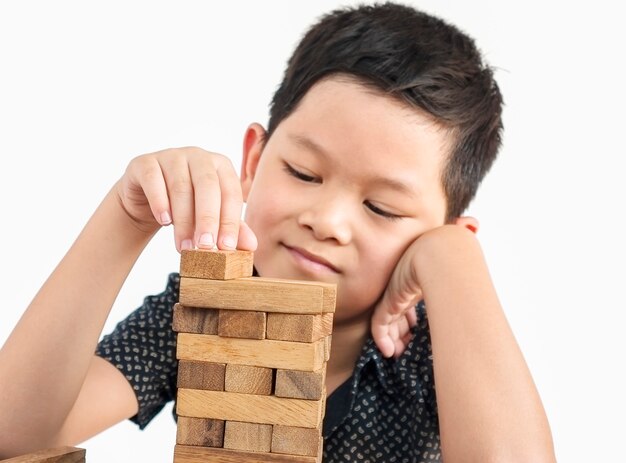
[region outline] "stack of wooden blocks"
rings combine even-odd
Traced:
[[[322,459],[323,441],[321,431],[325,405],[325,371],[330,352],[330,343],[336,296],[336,285],[316,282],[252,277],[253,253],[244,251],[193,251],[182,251],[179,305],[175,306],[173,328],[177,332],[178,384],[177,408],[178,424],[174,463],[197,463],[204,460],[225,463],[244,461],[298,463],[319,463]]]

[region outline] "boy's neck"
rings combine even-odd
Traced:
[[[370,314],[369,312],[364,316],[346,321],[335,322],[333,328],[330,359],[328,360],[326,372],[326,382],[327,394],[329,395],[339,386],[351,376],[364,344],[369,334],[370,324]]]

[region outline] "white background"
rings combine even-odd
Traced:
[[[616,7],[608,1],[582,2],[424,0],[413,4],[448,19],[474,36],[496,73],[506,101],[504,148],[469,212],[481,220],[480,235],[504,308],[536,381],[551,424],[560,462],[624,461],[625,367],[624,239],[624,112],[623,25]],[[99,202],[133,156],[172,146],[196,145],[231,156],[239,169],[242,133],[250,121],[267,121],[267,108],[288,57],[304,30],[322,13],[347,2],[319,1],[313,2],[274,1],[188,2],[85,2],[3,1],[0,5],[0,241],[1,275],[0,344],[5,340],[32,297],[69,246]],[[89,462],[171,462],[176,429],[168,407],[143,433],[127,421],[85,443]],[[132,272],[113,309],[105,332],[140,304],[144,295],[160,292],[179,260],[168,228],[154,239]]]

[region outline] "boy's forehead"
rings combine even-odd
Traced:
[[[317,120],[319,127],[331,127],[338,121],[334,118],[322,113],[325,107],[334,112],[338,109],[351,107],[353,112],[343,111],[342,114],[354,120],[355,125],[366,119],[373,119],[382,121],[400,118],[410,123],[406,127],[421,135],[430,133],[445,142],[446,150],[454,138],[450,130],[440,121],[423,110],[410,105],[406,102],[396,97],[386,93],[370,84],[349,75],[340,74],[324,78],[316,82],[304,95],[292,113],[318,113],[324,116],[321,120]],[[307,127],[302,118],[296,118],[296,126],[301,129],[306,131]],[[345,132],[344,137],[352,137],[354,132]],[[372,105],[373,100],[385,103]]]
[[[375,150],[387,160],[391,160],[404,157],[408,154],[412,158],[426,153],[434,155],[439,163],[443,163],[452,144],[453,135],[430,115],[380,91],[372,88],[355,79],[340,76],[320,80],[309,89],[292,113],[280,123],[277,128],[288,142],[314,153],[324,155],[331,151],[345,149],[355,157],[361,152]]]

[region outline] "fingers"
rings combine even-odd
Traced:
[[[193,186],[193,195],[191,199],[193,206],[194,227],[192,236],[194,245],[199,248],[210,249],[214,248],[216,244],[220,225],[220,214],[222,195],[218,174],[213,157],[206,153],[199,152],[190,157],[188,162]]]
[[[189,166],[194,187],[195,215],[195,233],[194,242],[200,248],[212,249],[215,245],[220,249],[243,249],[252,250],[256,249],[257,243],[255,235],[247,225],[242,229],[241,213],[243,206],[243,198],[239,179],[230,160],[224,156],[206,152],[197,157],[191,158]]]
[[[174,234],[177,251],[194,248],[194,243],[193,239],[194,233],[194,188],[190,171],[186,157],[178,154],[177,150],[170,150],[174,153],[164,154],[158,158],[164,176],[168,191],[174,227]]]
[[[169,201],[166,186],[161,169],[159,164],[153,160],[148,159],[144,161],[140,161],[140,168],[142,171],[138,178],[141,188],[145,193],[146,197],[150,198],[149,205],[152,213],[156,221],[161,225],[169,225],[172,221],[169,205]]]
[[[411,328],[417,325],[418,318],[416,310],[408,310],[406,313],[406,317],[409,327],[410,328]]]
[[[392,357],[398,358],[405,350],[412,338],[412,327],[417,324],[417,314],[414,306],[410,306],[400,313],[390,313],[386,306],[381,304],[376,309],[372,317],[371,332],[374,340],[382,355],[387,358]]]
[[[222,158],[218,164],[217,169],[222,195],[218,241],[217,241],[219,249],[236,249],[239,235],[240,221],[243,203],[241,184],[229,159]]]
[[[395,351],[395,342],[391,335],[390,336],[389,326],[379,326],[375,328],[372,324],[372,335],[375,342],[383,357],[388,358],[394,355]]]
[[[125,211],[139,224],[151,231],[165,225],[173,224],[177,250],[200,248],[239,249],[256,250],[257,240],[252,230],[241,222],[243,199],[240,182],[231,161],[224,156],[193,147],[170,149],[140,156],[132,160],[120,184],[119,195]]]
[[[135,158],[130,162],[123,176],[118,183],[118,197],[125,212],[134,220],[141,229],[153,231],[160,226],[169,225],[172,221],[166,183],[160,165],[154,156],[144,155]]]
[[[371,329],[372,336],[383,357],[388,358],[394,356],[396,349],[396,344],[399,334],[397,323],[398,321],[398,315],[391,315],[384,305],[379,305],[372,316]],[[404,318],[401,314],[400,318]]]
[[[396,323],[397,338],[395,339],[394,346],[394,357],[397,358],[403,353],[411,338],[412,337],[411,328],[407,317],[410,312],[414,312],[414,310],[409,309]]]
[[[243,248],[256,248],[256,237],[248,227],[240,234],[243,199],[239,180],[231,161],[224,156],[197,148],[183,148],[163,156],[161,163],[168,189],[175,231],[175,239],[178,249],[191,249],[195,247],[206,249],[237,249],[240,236],[244,238]]]

